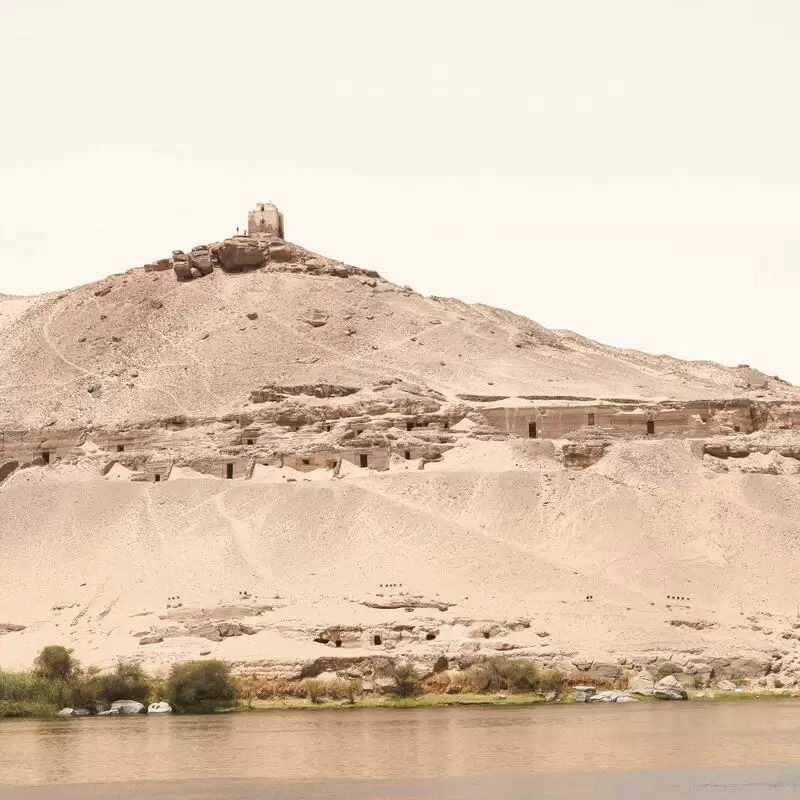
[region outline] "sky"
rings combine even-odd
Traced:
[[[95,280],[233,234],[256,202],[274,201],[285,214],[287,239],[423,292],[508,308],[551,328],[567,328],[608,344],[732,365],[746,363],[800,384],[797,311],[800,294],[800,104],[800,4],[795,0],[462,0],[225,0],[0,0],[0,292],[13,295],[54,291]]]

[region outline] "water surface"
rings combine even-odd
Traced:
[[[0,722],[0,798],[71,800],[136,797],[158,800],[225,798],[395,798],[566,798],[645,797],[661,800],[684,798],[800,798],[800,701],[747,702],[724,703],[643,703],[620,706],[605,704],[565,707],[311,710],[194,717],[180,716]]]

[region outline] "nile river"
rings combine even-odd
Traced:
[[[684,798],[719,799],[800,797],[800,701],[741,701],[722,703],[653,703],[511,708],[442,708],[403,710],[356,709],[265,712],[221,716],[0,721],[0,800],[35,798],[58,800],[141,798],[148,800],[309,798],[435,799],[534,798]]]

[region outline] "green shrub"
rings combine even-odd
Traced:
[[[46,680],[33,671],[21,672],[5,672],[0,669],[0,717],[33,716],[42,716],[53,714],[69,702],[71,686],[66,682],[59,680]]]
[[[469,671],[468,681],[470,688],[479,693],[490,693],[504,691],[519,693],[541,693],[549,691],[559,691],[563,689],[564,679],[558,671],[547,671],[547,687],[542,684],[542,677],[536,664],[532,661],[524,659],[510,659],[502,657],[495,657],[486,659],[472,666]]]
[[[394,665],[392,671],[392,678],[393,682],[389,689],[390,692],[402,697],[412,697],[418,695],[421,691],[421,686],[420,681],[412,664],[408,663]]]
[[[303,682],[304,686],[304,690],[307,697],[312,703],[317,704],[322,703],[323,700],[326,693],[326,686],[324,681],[317,679],[305,679]]]
[[[119,700],[133,700],[146,704],[151,694],[150,682],[139,664],[119,662],[113,673],[87,676],[85,680],[81,681],[87,703],[99,701],[107,705]]]
[[[543,670],[540,676],[538,692],[542,694],[553,693],[558,697],[563,696],[566,686],[566,676],[560,670],[554,669]]]
[[[231,706],[235,697],[235,688],[231,678],[229,665],[219,660],[203,660],[174,665],[167,682],[168,699],[175,710],[183,711],[207,712]]]
[[[35,659],[35,669],[38,675],[47,680],[54,680],[69,681],[77,666],[71,655],[71,651],[61,645],[51,645],[43,648]]]
[[[351,705],[355,703],[358,698],[363,694],[363,685],[361,679],[355,678],[357,679],[351,679],[347,681],[346,698]]]

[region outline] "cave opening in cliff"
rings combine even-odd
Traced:
[[[374,635],[373,638],[373,644],[377,646],[381,645],[382,643],[382,639],[380,635]]]
[[[647,421],[646,425],[647,435],[651,435],[655,433],[655,425],[654,421]]]
[[[118,444],[116,447],[117,452],[123,452],[125,448],[124,444]]]
[[[359,458],[360,468],[364,468],[368,467],[368,454],[361,454],[360,453]]]
[[[232,463],[228,463],[227,465],[226,463],[226,477],[227,479],[231,479],[233,478],[234,470],[234,466]]]
[[[154,476],[154,482],[160,482],[161,480],[161,475],[157,473]]]
[[[44,465],[49,465],[50,463],[50,453],[47,451],[42,451],[41,455],[42,461]]]
[[[529,438],[537,438],[537,422],[530,422],[528,425],[528,432]]]

